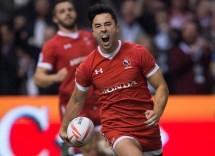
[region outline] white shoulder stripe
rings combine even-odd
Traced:
[[[52,64],[48,63],[40,62],[38,62],[37,66],[40,67],[50,70],[54,69],[53,68]]]
[[[146,76],[146,78],[148,78],[156,72],[159,68],[159,67],[156,63],[155,66]]]
[[[84,92],[87,92],[88,91],[90,87],[84,87],[82,86],[76,82],[75,83],[78,89]]]

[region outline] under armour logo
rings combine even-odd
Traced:
[[[99,70],[95,70],[95,74],[97,75],[103,73],[103,71],[101,67]]]
[[[68,43],[64,45],[64,49],[68,49],[72,47],[72,44]]]

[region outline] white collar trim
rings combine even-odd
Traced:
[[[119,51],[121,47],[122,43],[119,39],[118,42],[119,44],[115,51],[107,54],[101,51],[100,45],[99,47],[98,45],[98,50],[101,55],[106,58],[111,60],[113,57],[114,59],[114,57]]]
[[[60,31],[58,31],[57,34],[64,37],[68,37],[73,39],[77,39],[79,37],[79,33],[77,32],[71,33],[67,33]]]

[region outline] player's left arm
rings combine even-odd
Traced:
[[[149,77],[148,78],[149,83],[150,83],[155,90],[154,102],[154,106],[153,110],[147,110],[145,113],[146,118],[149,119],[144,123],[149,126],[157,125],[163,113],[166,106],[169,94],[169,91],[165,80],[164,80],[162,72],[161,72],[159,68],[156,72]]]
[[[69,101],[67,105],[66,109],[61,126],[59,132],[59,134],[63,141],[69,146],[71,146],[71,145],[68,140],[67,132],[67,128],[71,120],[72,120],[78,116],[82,109],[84,105],[84,102],[87,94],[87,90],[86,92],[82,91],[75,86],[75,88]]]

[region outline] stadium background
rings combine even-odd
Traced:
[[[122,9],[126,0],[73,0],[78,12],[78,24],[80,28],[90,30],[90,26],[87,18],[87,8],[96,2],[110,4],[117,11],[120,27],[125,31],[120,36],[121,39],[131,41],[146,46],[152,53],[155,57],[167,81],[171,93],[165,113],[161,120],[162,134],[162,138],[164,150],[164,156],[214,155],[215,141],[215,98],[214,94],[215,76],[215,4],[214,0],[136,0],[135,5],[133,10],[129,7]],[[54,1],[50,0],[0,0],[0,106],[0,156],[8,156],[15,155],[19,156],[36,155],[40,156],[59,155],[60,149],[57,134],[60,122],[57,103],[59,99],[56,97],[58,84],[46,89],[37,88],[33,82],[33,74],[42,45],[52,36],[56,33],[56,28],[51,21],[51,7]],[[180,32],[184,23],[192,19],[197,23],[199,28],[199,36],[205,40],[211,52],[211,59],[208,63],[210,69],[211,85],[209,86],[207,94],[194,93],[190,94],[182,93],[179,95],[174,92],[173,81],[168,64],[168,54],[171,50],[180,40]],[[160,25],[166,24],[168,31],[158,31]],[[128,25],[133,26],[129,29]],[[132,34],[141,34],[136,36]],[[193,86],[186,86],[189,88]]]

